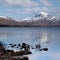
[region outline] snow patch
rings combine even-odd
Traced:
[[[48,15],[48,13],[44,12],[39,12],[45,17],[49,16]]]
[[[0,18],[8,18],[5,16],[0,16]]]

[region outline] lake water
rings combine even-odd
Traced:
[[[8,45],[11,43],[15,44],[19,44],[20,42],[20,44],[24,42],[28,44],[33,46],[34,48],[36,44],[40,44],[42,48],[44,47],[48,47],[49,50],[47,52],[41,51],[43,52],[39,51],[33,50],[33,54],[31,55],[29,55],[29,59],[32,60],[60,60],[60,27],[0,27],[0,41],[2,41],[6,44],[6,48],[10,48],[10,49],[12,48]],[[16,50],[19,50],[15,48],[13,48]]]

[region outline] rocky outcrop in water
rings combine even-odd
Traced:
[[[3,44],[2,43],[1,41],[0,44],[0,60],[29,60],[29,58],[22,55],[26,55],[31,54],[33,53],[29,51],[31,50],[27,50],[15,52],[12,50],[10,50],[6,49],[8,50],[5,49]],[[19,58],[18,59],[18,57],[19,57]]]

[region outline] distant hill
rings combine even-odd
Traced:
[[[12,26],[10,27],[15,26],[20,26],[21,24],[22,23],[18,22],[15,20],[9,17],[1,17],[0,15],[0,27],[4,27],[5,25],[7,27]]]

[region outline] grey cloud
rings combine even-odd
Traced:
[[[52,8],[48,8],[48,10],[47,10],[50,15],[56,16],[60,16],[60,7],[50,7]]]
[[[60,6],[59,8],[55,8],[54,11],[60,14]]]
[[[28,8],[16,9],[11,8],[13,9],[7,9],[8,14],[9,12],[12,13],[17,14],[21,14],[28,15],[29,13],[29,15],[33,14],[37,14],[41,12],[45,12],[49,9],[47,7],[39,8],[41,7],[30,8],[26,7]]]
[[[7,4],[5,0],[0,0],[0,6],[5,6]]]
[[[18,5],[23,7],[27,7],[38,6],[38,3],[35,2],[31,0],[0,0],[0,5],[3,5],[1,6],[5,5],[8,6],[6,5],[10,6],[14,6]]]

